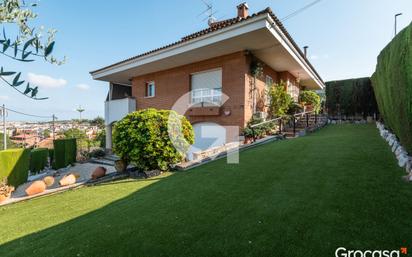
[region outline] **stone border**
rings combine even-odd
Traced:
[[[376,124],[382,138],[386,140],[391,148],[391,150],[395,155],[396,159],[397,157],[399,167],[404,168],[405,168],[407,175],[403,178],[406,180],[412,182],[412,157],[408,155],[407,151],[404,148],[400,143],[397,138],[395,134],[391,133],[388,129],[385,128],[384,124],[377,121]]]

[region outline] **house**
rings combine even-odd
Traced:
[[[161,109],[176,109],[187,116],[195,130],[195,148],[201,150],[235,140],[235,136],[247,123],[255,112],[264,117],[267,87],[273,83],[282,80],[287,83],[287,90],[296,100],[301,89],[318,90],[324,88],[324,83],[319,75],[270,8],[265,9],[252,15],[248,15],[249,7],[245,2],[237,6],[237,17],[221,21],[209,20],[208,28],[184,37],[174,43],[130,58],[91,72],[93,79],[109,82],[110,88],[105,104],[105,118],[107,129],[107,148],[111,150],[111,138],[112,124],[132,111],[151,107]],[[251,71],[258,63],[263,72],[261,76],[253,76]]]

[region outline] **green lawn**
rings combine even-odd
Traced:
[[[412,248],[412,184],[405,183],[400,178],[406,173],[397,166],[395,159],[388,146],[380,137],[374,125],[333,125],[306,137],[268,144],[242,152],[239,165],[229,165],[222,159],[186,172],[165,175],[152,180],[138,181],[130,180],[104,185],[80,189],[0,208],[0,256],[218,256],[316,256],[333,256],[336,248],[342,246],[348,249],[398,249],[402,246]]]

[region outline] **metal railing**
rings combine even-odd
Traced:
[[[293,123],[288,125],[292,126],[294,137],[296,134],[296,126],[300,119],[305,118],[306,125],[305,128],[309,128],[309,116],[312,114],[316,115],[315,116],[315,124],[319,123],[318,122],[318,114],[314,111],[305,111],[307,112],[303,112],[291,115],[287,115],[279,117],[269,120],[254,124],[250,126],[252,133],[253,141],[256,141],[256,137],[255,128],[259,127],[266,124],[278,122],[278,134],[281,134],[285,127],[286,123],[291,121]]]

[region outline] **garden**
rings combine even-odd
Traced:
[[[226,160],[222,159],[194,168],[188,172],[164,173],[160,176],[146,180],[123,180],[86,187],[28,201],[0,207],[0,219],[4,221],[0,225],[0,231],[8,231],[0,237],[0,256],[123,256],[179,256],[223,256],[333,256],[337,247],[344,246],[348,249],[398,249],[409,244],[412,240],[409,202],[412,197],[411,186],[399,178],[406,172],[399,167],[389,146],[379,135],[375,125],[344,124],[330,126],[304,137],[267,144],[240,152],[240,164],[227,164]]]

